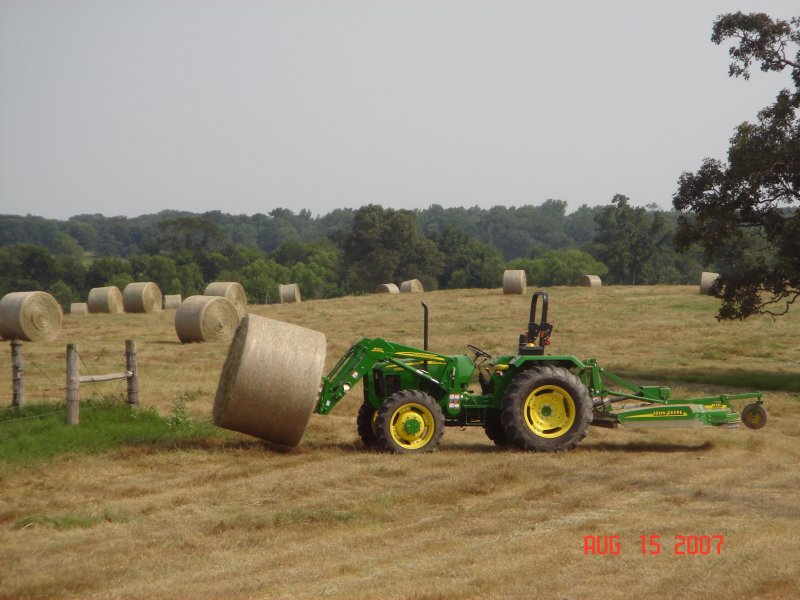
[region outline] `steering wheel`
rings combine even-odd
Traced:
[[[482,357],[487,359],[491,359],[492,357],[490,354],[479,348],[471,344],[467,344],[467,348],[474,354],[476,359]]]

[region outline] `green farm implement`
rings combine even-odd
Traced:
[[[213,409],[216,424],[288,446],[298,445],[311,413],[328,414],[356,383],[362,382],[364,398],[357,417],[357,432],[366,446],[399,453],[429,451],[438,447],[446,426],[483,427],[488,437],[498,445],[534,451],[557,451],[575,448],[587,434],[590,425],[613,428],[620,425],[633,428],[682,427],[738,427],[740,417],[732,403],[752,399],[741,411],[741,420],[748,428],[759,429],[767,422],[760,392],[681,399],[672,398],[668,386],[634,385],[599,365],[595,359],[581,360],[572,355],[548,354],[553,327],[547,320],[548,294],[541,290],[533,295],[527,329],[520,335],[516,354],[493,356],[478,347],[467,345],[471,355],[443,355],[428,350],[428,307],[424,304],[424,347],[420,349],[379,338],[364,338],[353,345],[324,377],[322,371],[326,341],[322,333],[252,315],[245,317],[232,342]]]
[[[493,356],[478,347],[468,345],[471,355],[443,355],[428,350],[428,311],[425,307],[424,349],[419,349],[376,338],[363,338],[348,350],[323,380],[315,411],[326,415],[360,379],[365,396],[357,418],[358,433],[365,445],[395,452],[429,451],[437,448],[446,426],[483,426],[488,437],[498,445],[509,445],[523,450],[552,451],[572,449],[586,436],[590,425],[605,427],[738,427],[739,416],[731,403],[748,399],[755,400],[744,408],[740,417],[747,427],[760,428],[767,422],[760,392],[682,399],[672,398],[668,386],[636,386],[598,365],[595,359],[581,360],[572,355],[546,354],[554,326],[547,322],[548,294],[542,291],[533,294],[527,331],[521,334],[516,355]],[[611,390],[606,382],[613,383],[624,391]],[[537,303],[541,301],[541,318],[537,319]]]

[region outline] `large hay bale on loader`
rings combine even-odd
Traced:
[[[326,338],[322,333],[295,325],[250,314],[243,319],[233,338],[220,378],[213,407],[213,418],[216,425],[287,446],[296,446],[300,441],[317,400],[325,360]]]
[[[247,298],[243,286],[237,282],[212,282],[205,288],[204,295],[209,296],[221,296],[227,298],[234,306],[239,316],[239,320],[247,314]]]
[[[51,294],[41,291],[27,291],[25,292],[12,292],[5,295],[0,301],[0,338],[9,340],[16,339],[24,341],[51,341],[56,338],[62,326],[63,312],[61,307]]]
[[[127,285],[123,292],[123,303],[125,312],[132,313],[142,313],[161,312],[163,303],[161,291],[157,284],[150,282],[135,282]]]
[[[184,343],[199,342],[226,342],[232,339],[240,321],[238,313],[234,305],[226,298],[220,296],[193,295],[181,303],[175,314],[175,328],[180,341]]]
[[[525,295],[527,286],[526,273],[524,270],[505,270],[503,274],[503,294],[520,294]]]
[[[719,276],[719,273],[709,272],[702,272],[700,280],[699,290],[701,294],[708,295],[711,293],[711,289],[713,285],[716,281]]]
[[[91,288],[88,297],[88,308],[90,313],[107,313],[118,314],[124,312],[123,297],[118,287],[114,286]]]

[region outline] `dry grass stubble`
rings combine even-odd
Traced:
[[[354,419],[361,395],[357,388],[327,417],[313,416],[301,447],[287,453],[246,437],[182,448],[135,447],[100,456],[77,456],[24,468],[0,465],[0,597],[359,598],[623,598],[649,595],[784,598],[796,595],[800,578],[798,566],[800,511],[797,507],[800,416],[796,394],[768,393],[769,424],[762,431],[738,430],[611,431],[594,428],[577,451],[549,456],[496,450],[479,430],[447,430],[440,452],[423,456],[390,456],[364,451],[356,440]],[[713,318],[714,300],[696,295],[696,288],[610,288],[558,288],[551,291],[551,321],[556,324],[553,351],[597,356],[603,363],[631,369],[684,361],[688,369],[790,369],[799,327],[791,319],[719,325]],[[24,346],[34,363],[63,373],[63,345],[72,340],[102,369],[106,351],[122,353],[126,336],[139,341],[143,401],[166,411],[177,394],[189,394],[193,413],[207,419],[227,345],[184,346],[172,339],[170,316],[156,315],[96,315],[66,320],[57,342]],[[327,367],[361,335],[382,336],[406,343],[421,345],[420,297],[377,296],[252,308],[251,312],[319,329],[328,335]],[[516,336],[525,322],[528,299],[492,292],[426,293],[432,316],[431,348],[460,353],[468,341],[495,353],[512,351]],[[721,555],[675,556],[675,535],[724,535]],[[582,548],[586,535],[619,535],[622,545],[619,556],[586,556]],[[658,556],[641,555],[639,535],[661,535],[662,551]],[[744,339],[754,350],[718,359],[702,350],[713,347],[740,349]],[[678,387],[691,394],[725,390],[685,384]],[[0,373],[9,370],[7,353],[0,363]]]

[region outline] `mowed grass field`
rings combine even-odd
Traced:
[[[494,448],[481,429],[448,429],[438,452],[410,457],[366,451],[356,437],[355,418],[362,392],[359,385],[327,416],[313,415],[301,446],[288,451],[233,433],[185,442],[131,445],[100,454],[67,454],[53,459],[0,463],[0,598],[314,598],[383,599],[712,597],[717,598],[790,598],[800,596],[800,393],[800,319],[797,314],[722,324],[714,319],[718,301],[698,294],[696,287],[550,288],[550,320],[555,326],[551,351],[592,358],[638,382],[672,384],[674,395],[703,395],[763,388],[769,421],[764,430],[668,429],[642,431],[593,429],[576,451],[556,454],[531,454]],[[60,337],[52,343],[25,343],[27,402],[41,396],[63,400],[65,344],[78,343],[85,375],[122,370],[125,338],[138,341],[141,404],[168,415],[178,397],[197,420],[208,420],[227,344],[179,344],[173,325],[174,311],[150,315],[67,315]],[[527,321],[530,296],[505,296],[498,290],[462,290],[415,295],[354,297],[281,306],[250,306],[250,312],[324,331],[328,340],[327,367],[363,335],[422,346],[422,299],[431,307],[431,350],[464,354],[468,342],[495,354],[511,354]],[[618,536],[619,551],[611,556],[586,553],[585,538],[590,536]],[[0,402],[10,405],[10,351],[0,353]],[[80,386],[83,397],[124,392],[124,382]],[[660,554],[642,553],[641,536],[659,536]]]

